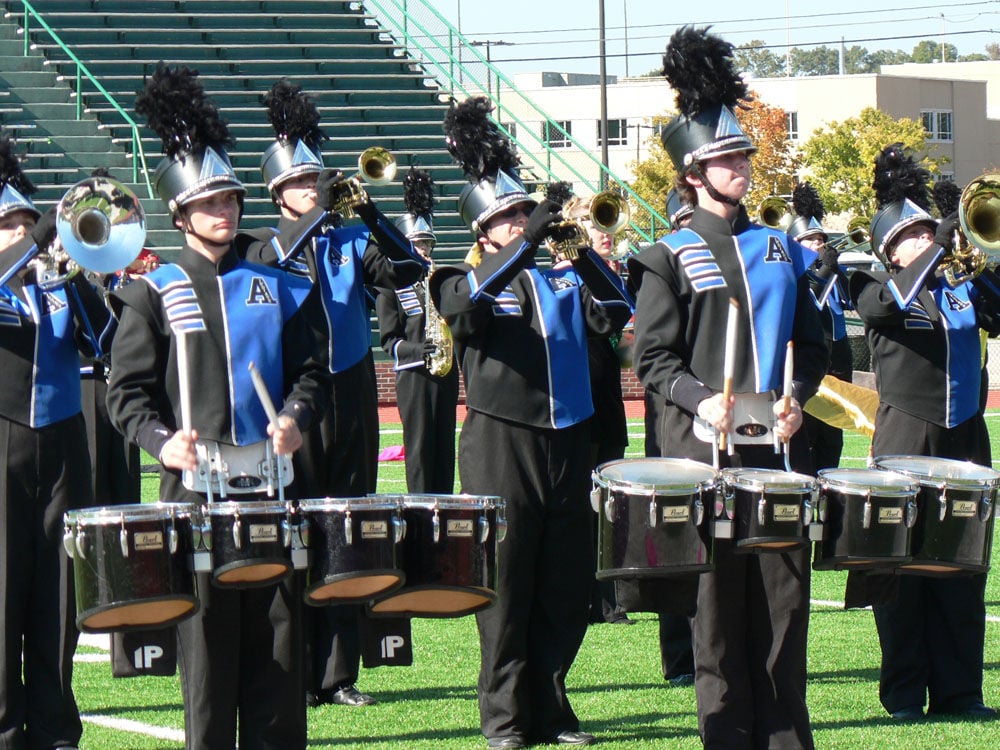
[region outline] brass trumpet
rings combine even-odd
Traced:
[[[835,240],[828,242],[827,246],[839,253],[854,249],[860,246],[870,242],[870,235],[868,229],[870,225],[870,219],[865,216],[856,216],[851,219],[848,224],[846,233]]]
[[[341,194],[332,202],[330,213],[339,213],[345,219],[355,217],[357,207],[367,202],[369,197],[361,182],[376,186],[388,184],[394,180],[397,172],[397,162],[391,152],[384,148],[375,146],[364,150],[358,158],[358,173],[344,181]]]
[[[546,239],[546,244],[553,256],[559,256],[571,260],[579,257],[579,251],[590,245],[590,239],[583,221],[588,219],[596,230],[605,234],[613,235],[625,227],[630,221],[630,210],[627,200],[617,192],[608,189],[591,197],[589,209],[585,207],[585,202],[576,196],[571,197],[564,205],[561,212],[563,219],[550,227],[550,234]]]
[[[955,239],[953,250],[942,257],[939,267],[950,285],[955,286],[976,277],[989,266],[996,265],[1000,258],[1000,173],[985,173],[966,185],[960,196],[958,214],[960,228]]]
[[[784,231],[788,229],[793,219],[793,212],[787,201],[779,196],[772,196],[765,199],[759,204],[757,212],[758,222],[767,227]]]

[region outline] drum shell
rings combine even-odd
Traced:
[[[284,535],[285,525],[292,522],[293,518],[285,506],[272,501],[215,502],[202,508],[204,525],[210,530],[211,546],[209,553],[211,561],[212,583],[218,587],[243,589],[262,587],[277,583],[292,571],[292,564],[289,540]]]
[[[917,521],[913,530],[912,559],[899,567],[899,572],[923,575],[940,576],[988,572],[992,547],[994,519],[992,490],[948,487],[944,489],[944,500],[942,504],[942,490],[937,487],[922,485],[917,497],[918,509]],[[988,501],[991,511],[984,521],[984,506]],[[940,518],[944,506],[944,518]]]
[[[189,567],[189,559],[192,549],[192,516],[197,506],[185,504],[137,504],[78,510],[67,514],[67,544],[73,544],[73,569],[77,610],[76,625],[84,633],[106,633],[157,629],[177,623],[195,614],[200,607],[194,576]],[[127,556],[122,552],[122,528],[127,532]],[[175,552],[170,549],[171,531],[177,541]]]
[[[820,491],[819,506],[824,528],[824,538],[815,545],[813,568],[817,570],[890,570],[911,560],[912,528],[906,524],[907,505],[915,502],[915,493],[892,495],[867,494],[841,487],[822,486]],[[866,502],[870,504],[868,513],[869,521],[868,529],[864,524]]]
[[[679,494],[627,487],[620,484],[611,484],[602,488],[598,516],[598,544],[597,579],[661,578],[679,574],[708,572],[713,569],[714,542],[709,531],[710,519],[715,502],[715,489],[700,490]]]
[[[306,603],[316,606],[345,603],[359,603],[388,594],[403,585],[406,576],[400,566],[396,530],[401,522],[400,504],[395,501],[378,502],[368,498],[329,500],[302,500],[299,505],[304,523],[309,524],[309,545],[311,560],[304,596]],[[348,525],[351,530],[348,541]]]
[[[400,562],[405,574],[405,584],[394,592],[370,605],[369,612],[374,615],[422,617],[461,617],[484,609],[496,602],[497,554],[504,503],[501,499],[476,496],[422,495],[403,496],[401,506],[405,529],[404,537],[399,547]],[[435,515],[439,532],[435,541]]]
[[[723,491],[727,506],[733,509],[733,538],[736,552],[787,552],[808,546],[807,522],[808,509],[814,487],[812,478],[797,474],[765,470],[744,469],[727,469],[722,472]]]

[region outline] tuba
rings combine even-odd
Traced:
[[[81,269],[100,274],[113,273],[131,264],[140,254],[146,237],[145,217],[141,203],[132,191],[116,180],[105,177],[91,177],[77,183],[66,192],[56,207],[56,239],[50,247],[41,251],[27,264],[35,268],[40,288],[53,288],[74,275]]]
[[[759,223],[772,229],[787,230],[793,219],[793,214],[787,201],[779,196],[769,196],[758,205],[757,216]]]
[[[626,226],[630,219],[630,209],[627,200],[617,192],[612,190],[605,190],[591,197],[589,210],[583,207],[585,202],[574,196],[567,201],[562,210],[562,220],[553,224],[550,228],[550,234],[546,239],[546,244],[553,256],[559,256],[571,260],[579,256],[580,250],[589,246],[591,241],[582,221],[589,220],[595,229],[605,234],[613,235]]]
[[[426,366],[430,374],[439,377],[446,375],[451,371],[453,364],[453,336],[447,324],[436,308],[430,295],[429,279],[434,269],[432,262],[424,283],[424,296],[425,318],[424,336],[425,342],[430,343],[434,346],[433,352],[426,357]]]
[[[358,173],[344,181],[343,193],[337,197],[330,208],[330,213],[338,213],[345,219],[356,216],[356,208],[370,200],[361,182],[376,186],[389,184],[395,177],[397,170],[397,162],[391,152],[381,147],[370,147],[362,152],[358,160]]]
[[[952,250],[942,258],[939,267],[949,284],[954,287],[977,276],[989,266],[995,265],[1000,258],[1000,173],[985,173],[968,184],[962,192],[959,200],[958,215],[960,227]]]

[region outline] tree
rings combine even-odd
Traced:
[[[868,106],[856,117],[833,123],[817,130],[802,147],[802,160],[807,169],[805,175],[817,190],[828,213],[850,212],[856,215],[871,217],[876,209],[872,185],[875,156],[889,143],[900,142],[917,154],[926,153],[926,133],[919,121],[909,118],[894,119],[889,115]],[[940,164],[947,160],[940,157],[924,156],[923,164],[933,173],[940,173]]]
[[[734,52],[734,59],[735,65],[738,70],[757,78],[764,78],[777,77],[783,75],[785,71],[785,63],[783,57],[779,56],[767,49],[764,42],[760,40],[753,40],[748,43],[739,45]]]
[[[943,44],[930,40],[923,40],[915,46],[912,55],[913,62],[922,63],[930,63],[937,62],[942,60],[942,47],[944,51],[944,61],[953,61],[957,60],[957,46],[950,44]]]
[[[795,47],[790,50],[792,74],[798,76],[837,75],[839,68],[839,55],[837,50],[824,46],[811,48],[807,50]]]
[[[958,57],[958,62],[984,61],[988,61],[996,58],[990,58],[987,54],[981,53],[971,53],[967,55],[962,55]]]
[[[653,117],[651,132],[644,140],[650,155],[644,160],[631,165],[634,177],[630,187],[657,212],[666,217],[666,197],[674,182],[675,169],[670,158],[662,144],[658,128],[666,125],[672,118],[672,113]],[[633,203],[631,207],[633,217],[641,216],[646,213]],[[654,227],[652,233],[658,237],[665,233],[665,227]],[[629,240],[637,244],[639,238],[630,234]],[[647,232],[652,228],[646,227]]]
[[[860,74],[876,72],[876,64],[873,60],[872,56],[866,48],[855,45],[846,50],[844,54],[844,69],[846,74]]]
[[[996,60],[1000,59],[1000,44],[993,42],[986,45],[986,53],[990,60]]]
[[[911,56],[901,50],[878,50],[871,54],[871,62],[873,66],[873,72],[878,72],[882,65],[899,64],[912,61]]]

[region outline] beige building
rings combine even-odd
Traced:
[[[857,115],[864,107],[875,107],[896,118],[907,117],[921,120],[928,131],[933,152],[950,160],[944,171],[963,185],[991,166],[1000,164],[1000,116],[988,118],[991,92],[1000,114],[1000,62],[889,66],[893,73],[836,76],[753,79],[748,84],[766,104],[782,108],[788,113],[790,138],[803,143],[818,127]],[[569,134],[568,138],[557,128],[546,128],[538,115],[518,109],[516,96],[500,95],[511,111],[501,117],[514,120],[515,135],[522,144],[549,142],[585,178],[576,182],[597,182],[598,166],[578,153],[584,149],[600,159],[600,89],[598,77],[552,73],[516,75],[514,82],[520,93],[535,103]],[[610,79],[607,87],[608,139],[608,164],[611,171],[625,181],[632,180],[634,164],[647,158],[653,117],[674,111],[674,92],[662,78]],[[523,137],[525,128],[531,130],[530,138]]]

